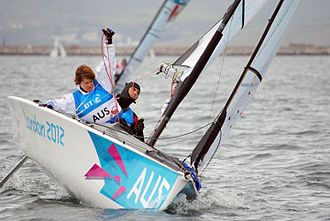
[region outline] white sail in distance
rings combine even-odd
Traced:
[[[218,118],[218,119],[222,118],[222,124],[215,127],[220,127],[216,136],[211,145],[206,145],[201,141],[194,150],[192,155],[191,162],[198,171],[203,171],[209,163],[219,147],[223,142],[224,138],[228,135],[234,124],[238,120],[248,104],[251,100],[253,95],[261,82],[262,78],[265,76],[267,68],[276,54],[280,45],[281,40],[301,0],[281,0],[279,3],[280,7],[278,12],[271,25],[267,27],[262,40],[259,43],[252,56],[232,94]],[[203,137],[204,141],[206,141],[212,132],[211,132],[210,128]]]
[[[54,58],[61,57],[66,57],[66,52],[64,47],[60,42],[58,38],[55,38],[54,43],[54,47],[51,51],[50,53],[50,57]]]
[[[125,85],[125,83],[135,78],[137,73],[136,74],[136,70],[143,61],[155,43],[157,41],[168,26],[169,23],[173,22],[177,15],[182,11],[184,7],[188,4],[189,0],[165,0],[161,7],[157,13],[148,29],[145,33],[139,44],[133,53],[130,57],[127,64],[122,72],[121,72],[116,81],[117,87],[116,85],[117,90],[121,90]]]

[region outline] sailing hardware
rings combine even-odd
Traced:
[[[193,180],[195,184],[195,186],[198,192],[202,187],[202,184],[193,168],[190,167],[186,162],[182,162],[183,164],[183,165],[188,172],[189,170],[189,173],[188,173],[191,177]],[[185,174],[186,179],[187,178],[187,174]]]
[[[160,67],[160,72],[158,73],[164,73],[165,75],[165,79],[169,77],[172,79],[172,82],[177,82],[181,81],[181,78],[183,74],[183,71],[179,71],[172,66],[172,65],[164,63],[162,63]]]
[[[204,49],[196,60],[195,66],[188,70],[190,71],[189,76],[184,77],[184,81],[179,83],[178,89],[173,96],[168,107],[162,117],[160,121],[157,125],[147,142],[148,146],[154,146],[157,140],[166,126],[166,125],[179,105],[195,83],[197,79],[211,58],[223,36],[223,33],[230,19],[233,17],[236,10],[241,1],[239,0],[235,0],[233,4],[229,7],[218,27],[211,35],[207,45],[206,42],[202,42],[203,47]],[[197,42],[184,54],[174,63],[177,65],[182,65],[190,54],[194,52],[193,50],[198,46],[199,42]]]

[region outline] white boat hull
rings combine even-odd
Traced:
[[[118,209],[122,208],[129,209],[150,208],[162,210],[166,208],[183,189],[187,190],[196,194],[191,180],[186,179],[182,172],[160,162],[146,153],[153,150],[150,147],[130,136],[124,135],[132,140],[122,140],[113,138],[102,132],[59,113],[22,98],[14,97],[9,97],[9,104],[13,128],[14,140],[30,159],[35,161],[43,168],[60,184],[77,198],[93,206],[104,208]]]

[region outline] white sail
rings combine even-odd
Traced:
[[[66,57],[66,52],[63,45],[60,43],[58,38],[55,38],[54,43],[54,47],[50,53],[50,57],[56,58],[59,57]]]
[[[214,25],[211,29],[172,65],[165,64],[161,66],[160,71],[171,77],[173,81],[178,83],[174,94],[171,98],[169,104],[164,111],[155,129],[147,141],[148,145],[154,145],[177,107],[189,91],[205,67],[209,64],[224,51],[227,43],[244,27],[245,23],[249,22],[254,15],[260,10],[267,0],[246,0],[242,1],[234,1],[221,20]],[[186,70],[177,70],[176,67],[178,67],[181,66]]]
[[[66,52],[64,47],[60,42],[59,45],[59,53],[60,57],[66,57]]]
[[[136,73],[135,72],[136,68],[143,62],[143,60],[148,54],[150,50],[155,43],[160,37],[169,23],[173,21],[177,15],[181,12],[184,7],[188,4],[189,0],[165,0],[148,29],[144,35],[138,46],[133,53],[129,59],[127,64],[124,69],[121,73],[118,79],[117,84],[117,89],[121,90],[127,81],[134,79]]]
[[[59,50],[58,45],[58,41],[57,37],[54,41],[54,47],[51,51],[50,53],[50,57],[56,58],[57,56],[58,58]]]
[[[266,73],[266,71],[274,56],[275,56],[280,44],[280,42],[290,21],[293,16],[296,9],[300,2],[300,0],[282,0],[282,4],[267,34],[261,43],[259,50],[256,49],[256,54],[250,65],[248,64],[246,69],[243,73],[242,81],[237,85],[237,89],[227,107],[225,107],[222,113],[227,113],[222,115],[224,122],[216,137],[206,153],[202,156],[197,166],[199,171],[203,171],[214,155],[218,148],[223,142],[224,138],[228,135],[234,124],[238,120],[248,104],[251,100],[253,95]]]
[[[235,12],[229,25],[226,26],[223,32],[223,37],[217,46],[211,57],[208,62],[208,64],[210,63],[223,52],[226,46],[235,36],[241,29],[243,25],[249,22],[268,0],[246,0],[242,1]],[[214,25],[205,35],[196,42],[194,46],[189,49],[186,53],[173,64],[187,66],[192,68],[185,70],[183,75],[181,79],[183,81],[190,74],[192,69],[204,51],[211,39],[214,34],[218,29],[222,22],[222,19]]]

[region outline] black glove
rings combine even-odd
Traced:
[[[42,107],[46,107],[50,109],[54,109],[52,105],[50,104],[43,103],[39,100],[38,99],[34,99],[33,102],[37,103],[38,105]]]
[[[52,105],[51,104],[47,104],[41,103],[38,105],[41,107],[46,107],[53,110],[54,109]]]
[[[139,120],[138,121],[135,127],[135,131],[138,132],[136,133],[143,132],[144,126],[144,119],[143,118]]]
[[[120,125],[127,126],[128,126],[126,120],[124,118],[120,118],[119,121]]]
[[[109,28],[105,28],[107,29],[102,29],[103,32],[106,37],[106,43],[108,44],[112,44],[112,38],[115,33],[114,30],[113,30]]]
[[[144,127],[144,120],[143,118],[139,120],[138,120],[137,124],[135,126],[135,131],[134,135],[135,137],[143,142],[144,142],[144,135],[143,131]]]
[[[41,104],[42,102],[38,99],[35,99],[32,101],[38,104]]]
[[[129,126],[128,125],[125,119],[121,118],[119,121],[120,125],[124,130],[130,134],[133,134],[134,133],[133,129]]]

